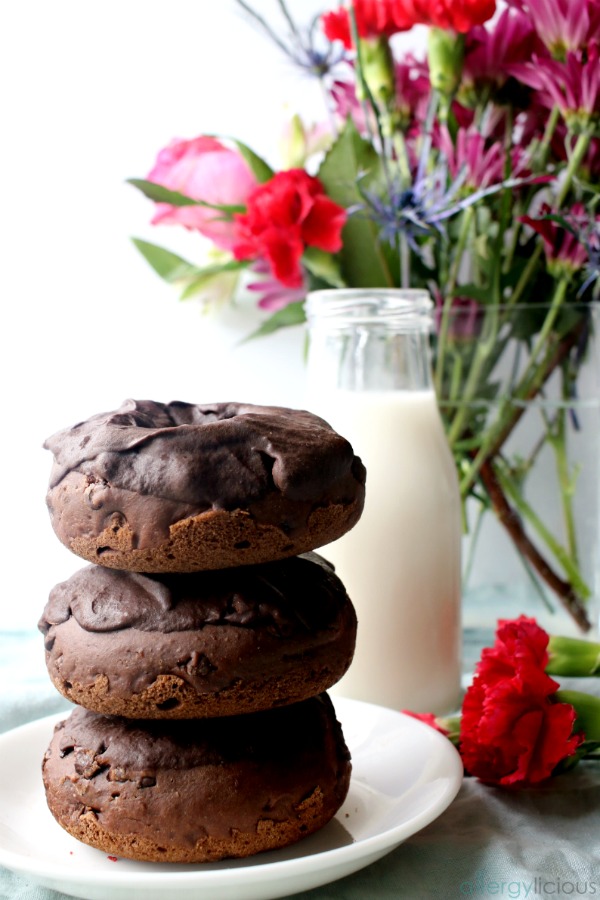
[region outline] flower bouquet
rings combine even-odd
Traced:
[[[135,240],[138,249],[165,280],[180,287],[182,298],[199,297],[206,306],[241,293],[255,298],[263,318],[253,337],[303,322],[306,292],[323,287],[425,287],[436,301],[435,386],[459,474],[467,531],[477,536],[481,516],[491,510],[517,552],[528,579],[547,603],[557,598],[583,631],[591,626],[589,602],[594,592],[594,568],[584,564],[576,510],[579,496],[599,494],[595,481],[586,487],[569,450],[575,435],[594,438],[598,435],[598,397],[578,408],[583,366],[592,353],[600,278],[600,217],[597,212],[600,165],[600,0],[511,0],[496,9],[496,0],[359,0],[324,12],[304,30],[293,20],[283,0],[274,3],[279,25],[272,24],[240,0],[245,13],[296,63],[320,81],[325,99],[324,122],[309,128],[296,117],[290,126],[286,165],[276,168],[244,144],[208,136],[174,142],[161,151],[147,178],[130,181],[157,205],[153,223],[179,225],[208,237],[210,255],[199,265],[147,241]],[[557,523],[551,523],[528,495],[528,484],[542,457],[551,468],[543,491],[557,494]],[[426,26],[423,54],[405,51],[407,34],[416,26]],[[513,443],[524,422],[529,422],[526,447]]]

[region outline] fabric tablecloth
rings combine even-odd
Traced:
[[[475,897],[530,898],[600,897],[600,762],[583,762],[572,772],[554,779],[551,784],[532,790],[509,791],[485,787],[472,778],[465,780],[455,801],[437,820],[377,862],[355,874],[325,886],[294,896],[295,900],[364,900],[368,898],[448,898]],[[4,731],[43,716],[73,708],[54,689],[45,670],[42,637],[36,633],[0,633],[0,730]],[[66,895],[41,888],[0,867],[0,900],[62,900]],[[472,668],[484,639],[481,634],[465,634],[465,665]],[[567,686],[600,694],[600,679],[585,679]]]

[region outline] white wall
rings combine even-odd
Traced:
[[[192,137],[202,133],[231,134],[246,141],[277,166],[277,143],[287,110],[322,116],[317,86],[299,74],[272,45],[245,20],[234,0],[51,0],[9,0],[0,6],[0,73],[2,92],[0,159],[2,175],[0,272],[2,425],[0,469],[2,476],[2,627],[34,628],[51,587],[84,564],[60,545],[50,527],[44,500],[51,458],[40,446],[47,435],[94,413],[115,408],[127,397],[203,402],[237,400],[295,405],[301,402],[303,374],[299,335],[286,334],[238,349],[237,341],[257,324],[252,316],[227,315],[218,323],[206,321],[194,303],[181,304],[132,247],[129,236],[138,235],[193,258],[196,238],[173,229],[149,227],[151,204],[124,182],[127,177],[145,177],[158,150],[173,137]],[[280,24],[277,0],[255,0],[255,7]],[[313,0],[290,0],[300,19],[320,6]]]

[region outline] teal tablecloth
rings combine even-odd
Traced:
[[[600,897],[600,763],[586,763],[542,789],[513,792],[490,789],[471,779],[465,780],[456,800],[441,817],[378,862],[349,877],[294,897],[299,900],[362,900],[380,898],[418,900],[431,898],[494,897],[563,900],[567,897]],[[0,634],[0,730],[4,731],[31,720],[72,707],[58,695],[49,682],[43,660],[42,638],[36,633]],[[60,900],[67,896],[32,885],[0,867],[0,900]],[[466,666],[471,669],[483,640],[482,634],[467,634],[465,653]],[[576,683],[578,689],[600,692],[600,679]]]

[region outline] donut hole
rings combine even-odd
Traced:
[[[234,549],[238,550],[239,549],[246,549],[250,547],[251,546],[250,541],[246,540],[241,540],[243,541],[239,541],[234,544]]]

